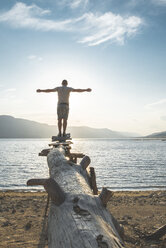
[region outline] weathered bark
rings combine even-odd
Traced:
[[[113,248],[124,248],[122,240],[114,224],[114,218],[106,209],[103,205],[100,197],[94,196],[91,189],[83,175],[84,175],[84,171],[80,165],[70,164],[58,149],[52,149],[48,155],[47,158],[49,168],[50,178],[56,181],[63,193],[65,191],[65,197],[63,202],[58,206],[51,202],[48,220],[48,247],[51,248]]]

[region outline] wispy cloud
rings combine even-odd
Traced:
[[[89,1],[90,0],[69,0],[71,1],[67,0],[62,0],[58,2],[58,5],[62,6],[66,6],[72,9],[76,9],[80,7],[80,8],[84,8],[88,5]]]
[[[70,7],[75,9],[76,8],[80,7],[81,6],[87,7],[85,6],[88,4],[89,0],[74,0],[70,2]]]
[[[14,88],[9,88],[4,90],[6,92],[15,92],[17,90]]]
[[[143,22],[140,18],[135,16],[131,16],[126,18],[119,15],[116,15],[111,12],[108,12],[102,15],[90,13],[84,15],[83,19],[84,21],[84,27],[88,30],[90,34],[86,36],[81,40],[79,41],[82,43],[86,43],[91,46],[99,45],[100,44],[104,42],[109,41],[117,42],[123,45],[125,37],[129,37],[137,32],[139,27]]]
[[[147,108],[151,108],[149,109],[156,107],[161,107],[166,106],[166,99],[162,99],[153,103],[148,104],[144,107]]]
[[[0,91],[0,104],[2,108],[3,104],[6,104],[7,107],[8,104],[10,99],[11,100],[12,100],[16,98],[16,89],[14,88],[7,88]]]
[[[138,0],[140,1],[136,0],[128,0],[128,3],[127,4],[132,6],[133,5],[134,6],[147,4],[151,4],[152,3],[156,5],[163,5],[161,6],[165,5],[166,7],[166,0],[145,0],[147,1],[143,0]]]
[[[51,20],[43,17],[51,12],[48,10],[44,10],[35,5],[28,6],[23,3],[17,3],[12,9],[4,13],[0,14],[0,22],[5,22],[9,23],[12,27],[19,28],[27,28],[36,30],[47,31],[56,31],[73,32],[80,37],[79,42],[85,44],[89,46],[95,46],[108,41],[115,42],[122,44],[124,43],[125,38],[129,37],[137,33],[139,28],[143,24],[143,20],[141,18],[134,16],[124,17],[120,15],[115,14],[111,12],[107,12],[103,14],[88,12],[79,17],[60,21],[58,20]],[[72,2],[75,7],[81,4],[82,0],[76,0]]]
[[[35,5],[28,6],[25,4],[20,2],[16,4],[15,4],[12,9],[2,14],[0,14],[0,22],[6,22],[10,24],[12,26],[16,28],[27,28],[45,31],[56,30],[67,30],[67,24],[71,23],[72,21],[71,20],[59,21],[55,21],[47,19],[41,18],[45,15],[49,14],[51,12],[48,10],[44,10]]]
[[[27,58],[30,60],[34,60],[41,61],[43,60],[43,58],[36,55],[29,55]]]
[[[151,0],[153,4],[154,3],[156,5],[166,6],[166,0]]]
[[[164,121],[166,121],[166,114],[165,116],[161,116],[160,119]]]

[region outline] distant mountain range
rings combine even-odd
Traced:
[[[0,138],[50,138],[51,136],[55,136],[57,133],[57,126],[39,123],[37,122],[24,119],[16,118],[6,115],[1,115],[0,118]],[[114,131],[111,130],[106,128],[93,128],[84,126],[80,126],[78,127],[68,127],[67,132],[71,133],[72,137],[75,138],[124,138],[135,137],[139,137],[140,135],[132,133],[126,133]]]
[[[150,135],[146,136],[146,138],[155,138],[153,139],[157,138],[156,139],[162,138],[160,139],[166,139],[166,131],[162,132],[157,132]]]

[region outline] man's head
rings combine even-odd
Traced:
[[[62,83],[63,86],[67,86],[68,85],[68,81],[67,80],[63,80]]]

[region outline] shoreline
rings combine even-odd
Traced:
[[[166,137],[160,137],[156,138],[150,137],[145,137],[139,136],[141,137],[121,137],[117,138],[105,137],[73,137],[73,141],[75,139],[93,139],[100,140],[104,139],[109,140],[137,140],[135,141],[139,140],[141,141],[148,140],[146,141],[151,140],[157,140],[166,141]],[[0,137],[0,140],[23,140],[21,139],[28,140],[39,139],[46,140],[50,140],[50,137],[42,137],[44,138],[40,137],[18,137],[14,138],[10,137],[3,138],[5,137]]]
[[[47,216],[44,217],[47,200],[47,195],[44,191],[34,192],[20,192],[13,190],[7,191],[0,191],[0,211],[1,215],[0,220],[0,236],[1,242],[0,247],[7,248],[31,248],[35,247],[48,248],[47,231]],[[124,239],[125,246],[128,248],[147,248],[151,247],[156,248],[162,248],[166,247],[166,235],[157,241],[148,241],[144,240],[143,235],[153,233],[158,228],[165,224],[166,210],[166,190],[161,191],[161,190],[156,191],[150,190],[152,191],[118,191],[114,193],[107,206],[108,211],[123,225],[125,234]]]
[[[158,185],[158,187],[150,189],[149,188],[147,189],[143,189],[141,188],[136,190],[136,189],[131,190],[125,189],[121,189],[115,190],[117,189],[113,189],[110,187],[106,187],[106,188],[114,193],[122,192],[124,193],[141,192],[159,192],[166,191],[166,186],[163,186],[159,187]],[[14,192],[29,193],[27,192],[32,193],[45,192],[44,188],[41,185],[41,189],[32,189],[32,187],[28,189],[1,189],[0,187],[0,193],[3,192]],[[99,193],[102,189],[102,187],[98,187]]]

